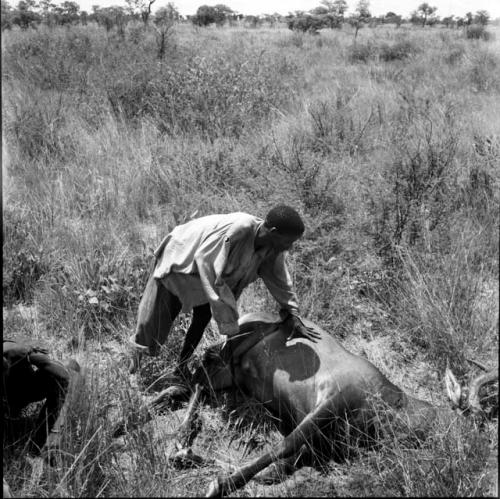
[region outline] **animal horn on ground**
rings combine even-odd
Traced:
[[[498,380],[499,377],[498,372],[498,368],[493,368],[484,373],[477,376],[472,379],[469,385],[469,390],[468,403],[473,413],[478,414],[483,413],[480,403],[479,392],[481,388],[485,385]]]

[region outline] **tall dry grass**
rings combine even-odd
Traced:
[[[4,473],[15,492],[30,496],[194,495],[202,493],[218,466],[180,473],[166,458],[177,415],[164,416],[172,431],[162,435],[160,422],[126,437],[118,450],[111,441],[112,421],[120,415],[141,418],[141,401],[124,370],[126,347],[154,247],[168,230],[194,216],[240,210],[263,216],[275,202],[295,205],[303,215],[308,230],[289,258],[303,313],[346,341],[352,349],[384,348],[372,360],[392,379],[434,401],[444,403],[440,381],[445,366],[450,364],[464,381],[470,372],[467,356],[494,363],[498,352],[498,196],[500,63],[497,39],[471,41],[461,30],[363,29],[354,44],[350,29],[324,31],[317,37],[276,29],[203,29],[178,24],[161,62],[157,61],[154,33],[132,26],[124,38],[91,25],[82,27],[13,31],[2,36],[3,164],[3,283],[4,307],[4,335],[22,334],[46,341],[59,356],[77,355],[94,373],[78,397],[58,467],[48,468],[27,461],[21,452],[4,461]],[[460,454],[460,444],[475,436],[459,424],[458,429],[434,433],[425,448],[411,451],[393,444],[363,462],[364,472],[355,461],[328,468],[328,475],[277,485],[248,484],[248,492],[281,495],[332,493],[331,479],[343,495],[481,494],[479,484],[484,457],[474,452]],[[258,440],[253,456],[279,437],[264,425],[237,427],[219,409],[205,409],[199,453],[227,454],[236,463],[248,458],[237,443],[246,440]],[[272,309],[277,305],[258,282],[242,295],[241,311]],[[188,322],[181,318],[152,374],[171,366]],[[427,461],[447,464],[441,481],[436,474],[430,489]],[[419,366],[427,366],[436,372],[422,384]],[[218,338],[210,327],[199,351]],[[34,313],[27,318],[18,312],[20,303]]]

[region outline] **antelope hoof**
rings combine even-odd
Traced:
[[[181,402],[187,400],[189,397],[189,389],[187,388],[176,385],[169,387],[158,394],[151,402],[151,406],[157,410],[164,410],[168,409],[175,410],[179,406]]]
[[[205,497],[210,497],[219,498],[223,497],[222,490],[221,486],[220,485],[219,478],[217,478],[211,482],[209,486],[208,491]]]
[[[182,448],[175,454],[171,460],[174,467],[178,469],[192,468],[201,466],[203,463],[203,458],[193,453],[190,448]]]

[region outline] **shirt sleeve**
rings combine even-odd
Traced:
[[[297,297],[293,289],[293,283],[286,264],[285,252],[281,252],[274,258],[266,260],[259,266],[259,274],[272,295],[280,305],[282,309],[284,309],[295,315],[299,315],[299,309]]]
[[[202,285],[205,291],[210,304],[213,316],[219,327],[219,333],[230,336],[238,333],[238,312],[236,298],[227,283],[223,280],[222,275],[227,263],[232,243],[244,236],[244,229],[237,226],[228,231],[224,236],[214,235],[206,240],[200,247],[195,255],[195,260]]]

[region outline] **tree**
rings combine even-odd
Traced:
[[[454,17],[452,14],[451,16],[447,16],[442,19],[441,22],[444,26],[448,28],[453,27],[455,23]]]
[[[432,7],[426,2],[419,5],[416,11],[412,12],[410,21],[415,24],[422,24],[422,28],[427,24],[428,20],[436,11],[438,7]]]
[[[347,9],[347,4],[345,0],[321,0],[321,6],[316,8],[311,11],[311,14],[322,17],[324,22],[323,23],[325,27],[334,28],[340,28],[345,20],[344,18],[344,14]]]
[[[205,5],[201,5],[197,10],[196,15],[192,17],[193,24],[200,26],[207,26],[211,24],[215,23],[215,12],[213,7]]]
[[[359,0],[355,10],[355,13],[349,17],[348,22],[353,26],[355,30],[354,38],[356,41],[357,35],[359,30],[362,26],[370,21],[371,15],[369,9],[369,0]]]
[[[310,14],[313,15],[320,16],[328,14],[329,10],[326,7],[322,6],[318,6],[310,11]]]
[[[345,12],[347,11],[348,7],[347,2],[344,0],[335,0],[333,3],[333,13],[337,16],[341,18],[343,23]]]
[[[57,24],[64,25],[68,25],[79,21],[79,12],[80,8],[78,4],[72,1],[66,0],[59,6],[54,6],[53,10],[55,14]]]
[[[370,19],[371,15],[370,11],[369,10],[369,1],[367,0],[359,0],[355,10],[362,22],[366,22]]]
[[[485,10],[478,10],[476,14],[474,20],[475,23],[480,25],[485,26],[488,24],[490,16],[488,12]]]
[[[12,25],[12,22],[13,10],[9,3],[5,0],[0,0],[1,10],[1,31],[3,31],[7,29],[11,29]]]
[[[432,16],[428,18],[427,22],[427,26],[431,27],[439,23],[440,21],[440,20],[439,16]]]
[[[138,17],[139,15],[146,26],[148,24],[151,13],[151,9],[153,4],[156,0],[125,0],[128,6],[128,10],[133,17]]]
[[[262,21],[268,23],[268,24],[270,27],[274,27],[279,20],[280,19],[280,15],[276,13],[272,14],[264,14]]]
[[[41,21],[41,17],[38,13],[34,11],[36,5],[34,0],[20,0],[17,5],[17,6],[12,15],[11,21],[13,25],[18,25],[22,29],[26,29],[34,26]]]
[[[387,24],[395,24],[398,28],[401,24],[402,20],[402,16],[398,15],[391,11],[387,12],[383,19],[383,22]]]
[[[154,17],[154,21],[157,37],[158,50],[157,55],[158,59],[162,60],[164,56],[167,42],[170,37],[172,36],[174,24],[179,20],[180,16],[179,12],[172,2],[169,2],[166,7],[158,9]]]
[[[244,22],[251,28],[257,28],[258,25],[261,24],[261,20],[260,20],[259,16],[251,15],[246,15],[244,18]]]
[[[234,14],[234,11],[230,8],[223,4],[218,4],[213,7],[215,12],[214,14],[215,16],[215,24],[218,26],[222,26],[230,16]]]
[[[346,0],[321,0],[321,5],[326,8],[328,13],[333,14],[342,18],[343,21],[345,12],[347,11],[348,7]]]
[[[302,16],[294,17],[290,17],[287,22],[288,28],[294,31],[298,31],[307,32],[311,34],[318,34],[319,30],[325,26],[325,21],[323,17],[320,16],[304,15]]]
[[[169,24],[173,24],[180,20],[180,14],[178,10],[172,2],[169,2],[166,6],[158,9],[154,17],[154,22],[156,25]]]
[[[195,25],[202,26],[207,26],[214,23],[218,26],[222,26],[226,20],[228,16],[235,13],[228,7],[222,4],[218,4],[214,6],[210,6],[204,5],[199,7],[196,14],[192,19],[192,21]]]
[[[40,12],[43,22],[47,25],[51,26],[57,23],[56,7],[58,6],[50,0],[39,0],[38,8]]]
[[[104,8],[94,5],[92,7],[93,13],[90,17],[96,21],[100,25],[104,26],[108,33],[116,25],[118,33],[123,39],[125,36],[125,27],[128,22],[129,18],[126,11],[123,7],[113,6]]]

